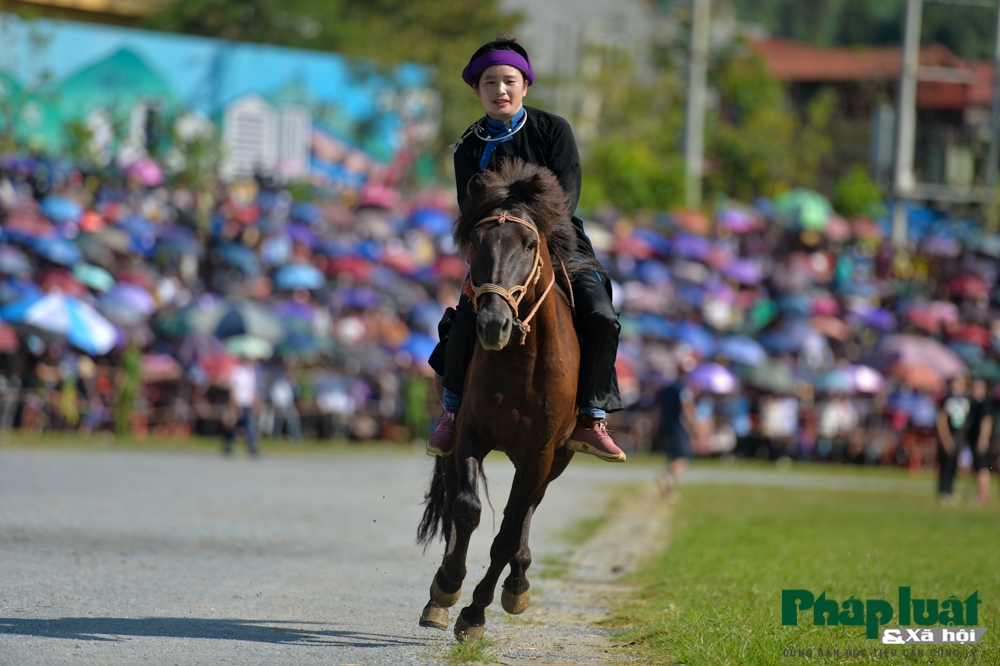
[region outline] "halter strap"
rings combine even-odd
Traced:
[[[529,323],[552,288],[555,282],[555,272],[552,279],[528,315],[523,320],[519,319],[518,307],[528,289],[536,284],[541,276],[543,263],[541,258],[539,245],[536,244],[532,268],[523,284],[514,287],[508,290],[495,283],[487,283],[477,286],[472,283],[471,275],[463,287],[463,292],[469,296],[477,313],[479,309],[478,299],[484,294],[496,294],[505,300],[511,309],[514,317],[514,324],[521,332],[520,344],[524,345],[528,333],[531,329]],[[481,219],[474,225],[473,229],[494,221],[500,225],[511,222],[527,227],[535,233],[536,239],[540,240],[540,236],[535,226],[526,220],[510,215],[505,210],[498,215],[492,216]]]

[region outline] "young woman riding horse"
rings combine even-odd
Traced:
[[[475,175],[496,170],[501,159],[515,157],[552,171],[568,197],[569,212],[573,213],[579,200],[581,184],[580,158],[569,123],[557,115],[522,105],[534,75],[527,52],[510,36],[499,32],[496,39],[477,50],[462,74],[484,106],[487,115],[476,122],[453,147],[458,199],[461,206],[470,195],[467,187]],[[597,270],[572,271],[572,295],[575,302],[575,324],[579,338],[581,359],[577,393],[578,417],[568,447],[613,462],[624,462],[625,455],[609,436],[604,419],[607,413],[622,409],[615,367],[620,326],[611,301],[609,280]],[[475,346],[477,318],[473,303],[467,295],[461,297],[448,338],[439,344],[430,362],[442,377],[444,414],[428,441],[427,450],[438,457],[450,454],[455,447],[456,417],[463,402],[467,370]],[[583,229],[582,219],[571,217],[578,250],[597,264],[593,248]]]
[[[438,457],[417,539],[427,545],[439,532],[446,540],[445,556],[434,580],[419,624],[446,630],[449,622],[449,608],[458,601],[467,571],[465,561],[471,534],[479,524],[481,509],[477,487],[483,460],[492,449],[506,453],[515,466],[515,476],[502,523],[490,552],[490,566],[454,625],[456,637],[463,641],[483,635],[486,608],[492,602],[498,579],[509,563],[510,573],[503,583],[502,604],[507,613],[523,613],[529,602],[529,582],[525,574],[532,560],[528,543],[530,519],[550,483],[564,471],[574,453],[564,445],[575,425],[580,346],[573,325],[572,280],[597,268],[596,260],[580,248],[569,213],[567,197],[552,172],[519,159],[503,159],[494,170],[471,178],[454,237],[471,262],[467,290],[478,313],[476,334],[480,343],[472,354],[463,406],[457,421],[457,443],[451,455]]]

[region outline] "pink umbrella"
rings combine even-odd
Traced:
[[[885,381],[883,375],[873,368],[865,365],[850,365],[846,370],[851,377],[856,391],[860,393],[875,394],[881,392],[884,387]]]
[[[154,187],[158,186],[164,182],[164,173],[162,169],[155,161],[148,157],[142,157],[123,168],[125,175],[148,187]]]
[[[959,311],[956,305],[947,301],[932,301],[912,308],[907,312],[906,317],[909,322],[920,329],[933,333],[937,333],[943,325],[956,324],[959,320]]]
[[[966,365],[956,353],[941,343],[929,337],[910,334],[896,334],[885,336],[880,340],[867,364],[874,368],[885,372],[906,370],[906,368],[927,367],[946,378],[962,375],[967,372]]]
[[[759,230],[761,227],[760,219],[753,213],[742,208],[735,207],[728,208],[716,214],[715,222],[717,228],[726,229],[735,234],[744,234],[753,232]]]

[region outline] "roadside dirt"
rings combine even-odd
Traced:
[[[634,487],[619,495],[617,505],[592,537],[574,551],[565,564],[565,574],[557,578],[532,577],[532,598],[529,608],[520,616],[509,616],[497,608],[488,617],[489,634],[497,641],[491,650],[497,664],[508,666],[544,666],[611,663],[618,659],[610,631],[599,627],[598,623],[608,615],[612,601],[628,593],[630,588],[621,582],[622,577],[636,568],[646,556],[666,546],[669,507],[654,483]]]

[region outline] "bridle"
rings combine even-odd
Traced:
[[[529,323],[555,284],[555,272],[546,288],[529,313],[523,320],[519,319],[518,307],[528,289],[536,284],[541,277],[543,263],[540,251],[540,236],[535,226],[526,220],[509,215],[505,210],[498,215],[482,218],[472,228],[476,229],[485,224],[495,221],[500,225],[511,222],[527,227],[537,236],[532,269],[523,283],[508,290],[495,283],[487,283],[477,286],[472,283],[471,272],[469,278],[463,286],[463,291],[470,299],[477,314],[479,309],[478,301],[483,294],[496,294],[506,301],[513,313],[513,323],[521,332],[520,344],[524,346],[527,335],[531,329]]]

